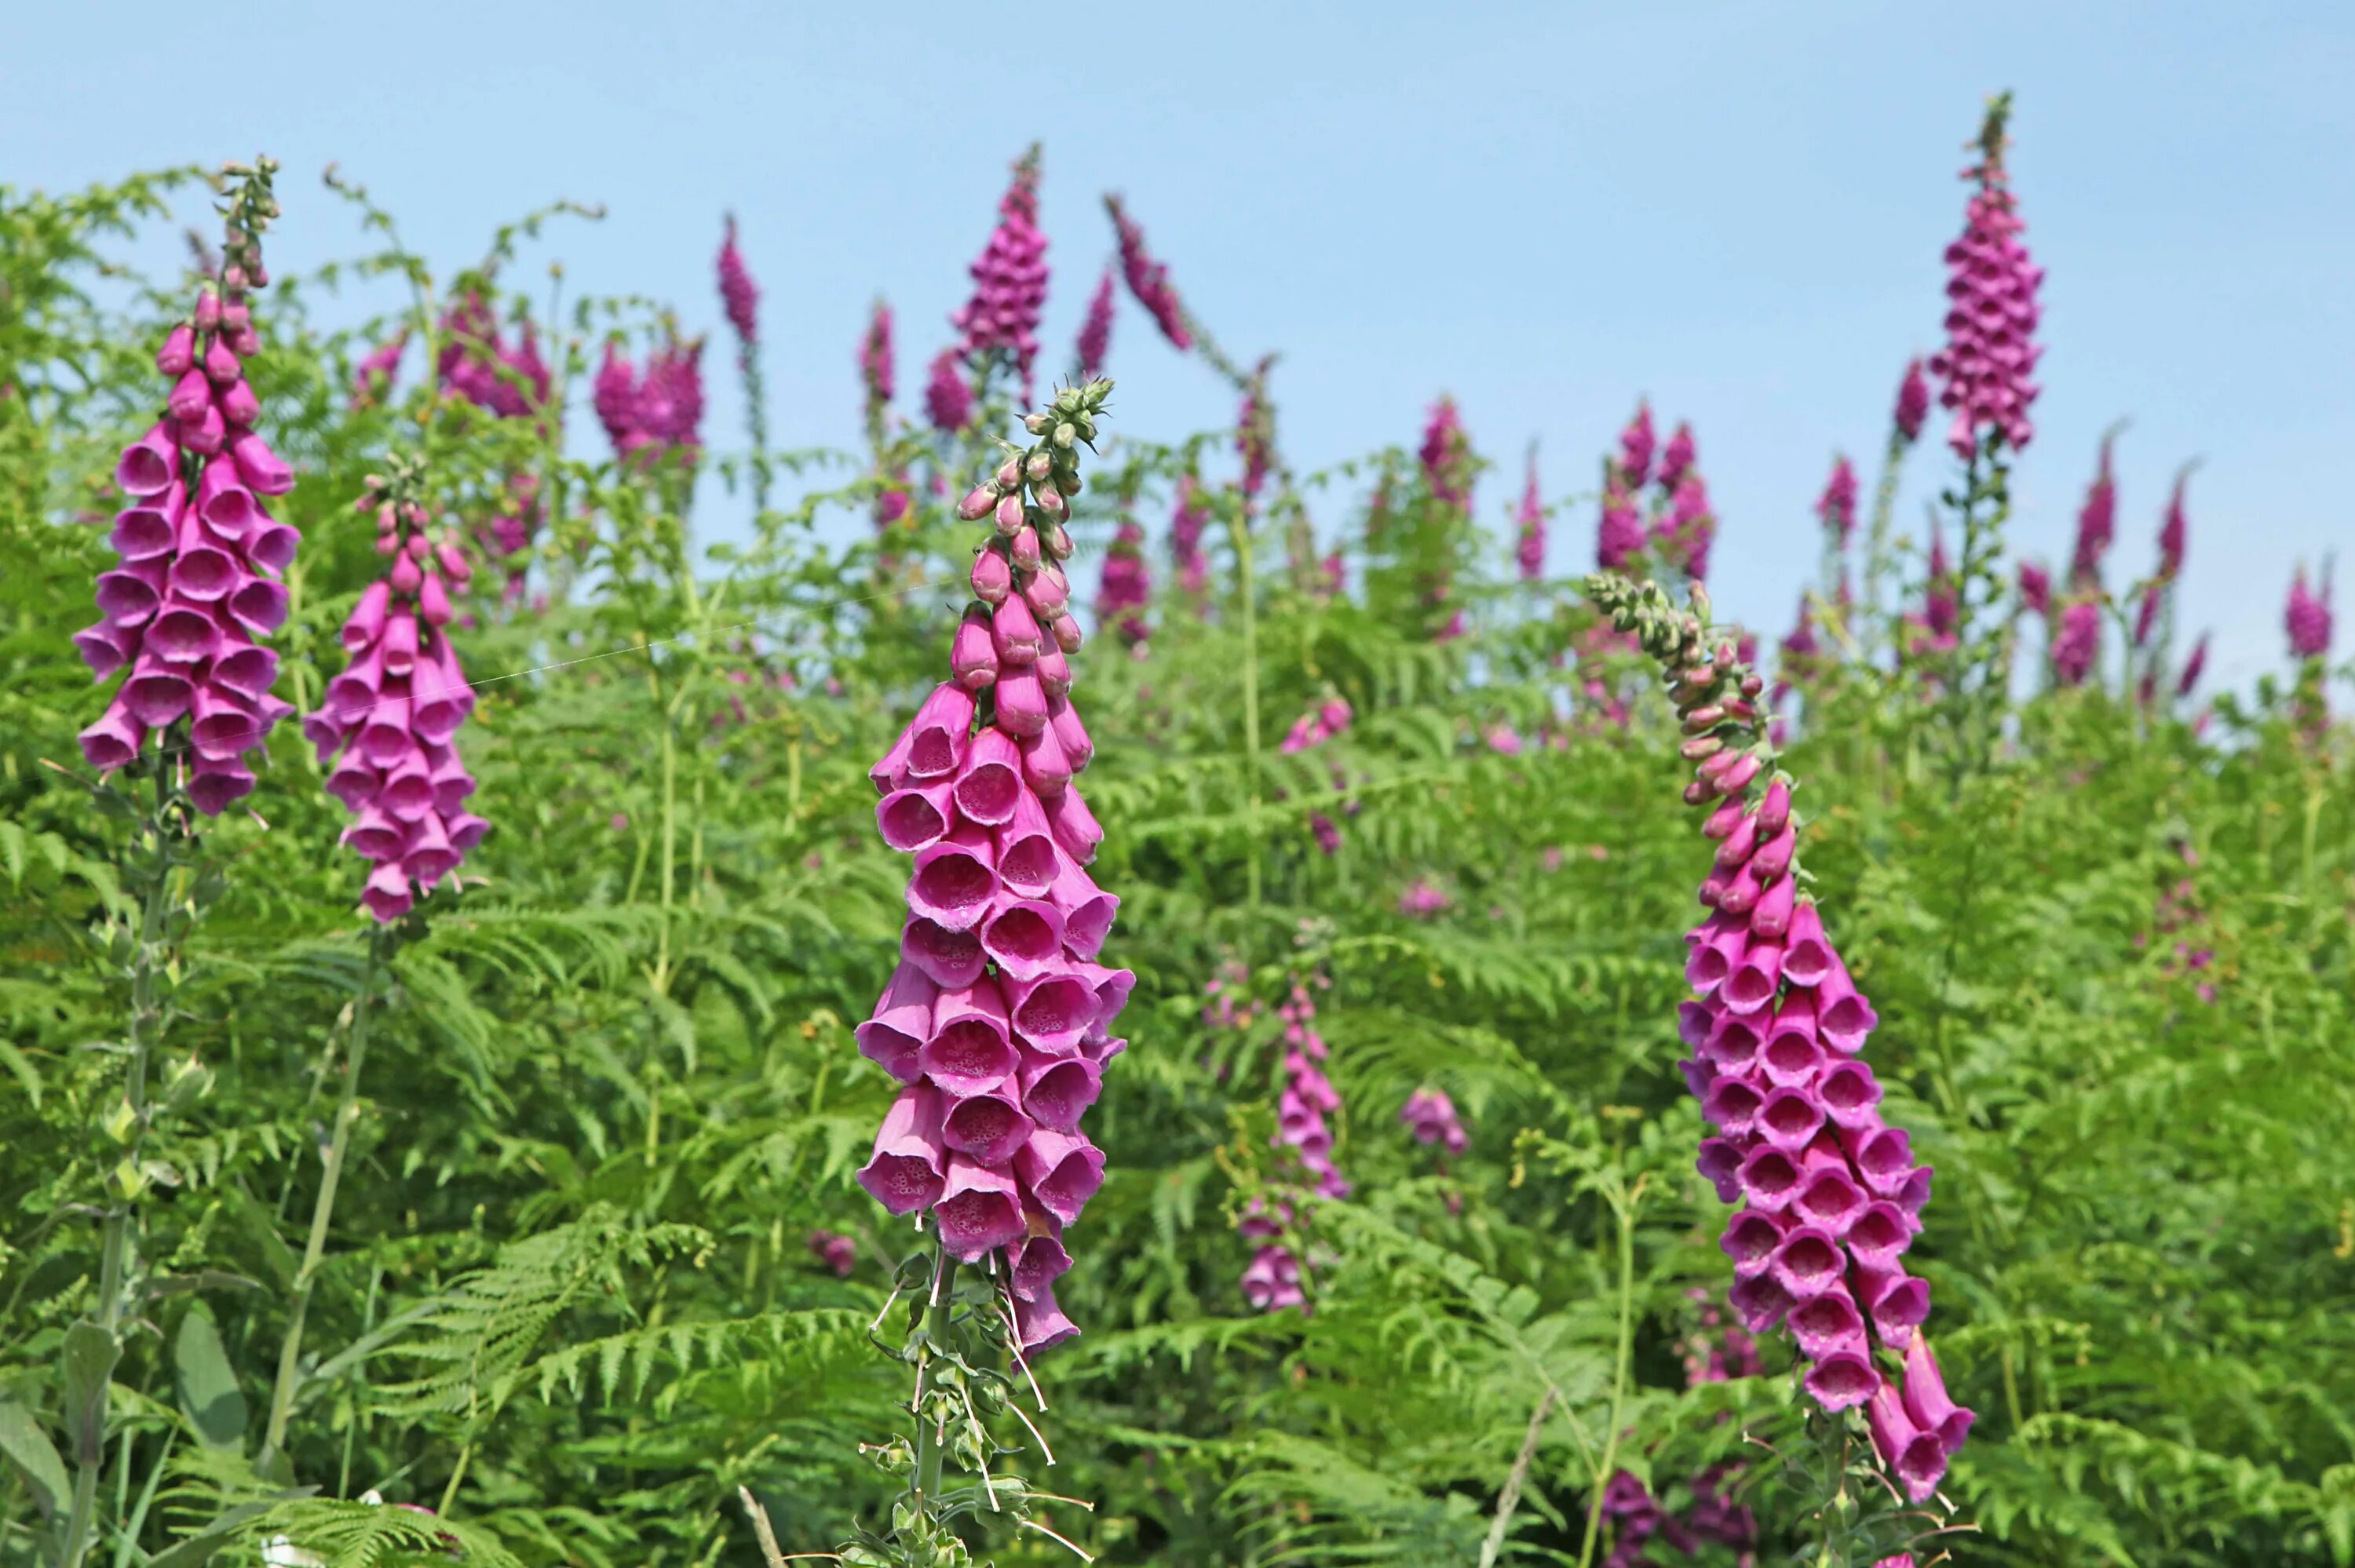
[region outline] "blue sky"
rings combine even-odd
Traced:
[[[1810,505],[1835,449],[1870,467],[1904,358],[1936,344],[1943,247],[1959,224],[1961,149],[1990,90],[2017,90],[2015,184],[2048,284],[2038,438],[2017,475],[2017,548],[2062,555],[2101,429],[2124,416],[2117,582],[2144,569],[2171,472],[2198,455],[2182,626],[2217,630],[2211,677],[2240,685],[2281,659],[2280,602],[2294,563],[2353,537],[2338,458],[2354,434],[2355,12],[2330,6],[1736,5],[1414,6],[1380,3],[1104,7],[1066,26],[976,7],[422,3],[389,12],[289,5],[197,24],[184,6],[17,5],[0,17],[0,169],[12,183],[58,189],[155,164],[271,153],[286,164],[273,263],[298,267],[357,249],[353,215],[314,183],[331,159],[399,215],[408,239],[447,269],[479,256],[491,227],[558,195],[606,203],[607,219],[555,231],[571,289],[674,299],[692,325],[719,324],[709,271],[722,209],[734,208],[763,285],[773,438],[785,446],[855,440],[853,352],[867,301],[880,291],[900,311],[903,390],[942,341],[1011,158],[1033,136],[1046,140],[1045,217],[1057,278],[1045,336],[1059,365],[1110,239],[1097,196],[1124,190],[1191,305],[1235,353],[1275,350],[1287,450],[1302,468],[1413,436],[1433,396],[1452,391],[1476,441],[1510,469],[1536,437],[1550,493],[1581,489],[1640,392],[1665,419],[1691,418],[1723,524],[1712,585],[1727,610],[1779,632],[1816,556]],[[1229,421],[1232,398],[1203,368],[1167,350],[1132,305],[1114,334],[1120,427],[1164,437]],[[1584,507],[1556,527],[1555,570],[1586,564],[1593,519]],[[1942,459],[1924,446],[1899,515],[1917,531]],[[714,434],[741,428],[726,375],[715,376]],[[1482,487],[1491,516],[1507,503],[1509,473]]]

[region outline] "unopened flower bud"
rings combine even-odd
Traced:
[[[1054,522],[1040,540],[1045,554],[1058,561],[1068,560],[1075,551],[1073,542],[1061,524]]]
[[[1018,460],[1008,458],[996,471],[993,481],[1000,492],[1010,492],[1018,488],[1022,480],[1021,469]]]
[[[1083,644],[1084,635],[1077,616],[1067,613],[1055,620],[1051,629],[1056,644],[1066,654],[1075,654]]]
[[[1699,761],[1708,758],[1722,750],[1725,743],[1721,737],[1712,734],[1691,736],[1679,745],[1679,755],[1687,760]]]
[[[995,526],[1001,535],[1010,537],[1024,525],[1024,511],[1018,496],[1010,493],[998,500],[994,514]]]
[[[1061,494],[1051,485],[1040,485],[1035,489],[1035,497],[1039,508],[1051,515],[1060,515],[1064,510],[1064,503]]]
[[[1037,452],[1029,456],[1024,466],[1025,476],[1033,482],[1044,482],[1050,476],[1052,467],[1051,459],[1045,452]]]
[[[1754,698],[1761,694],[1764,688],[1764,682],[1762,676],[1753,673],[1745,676],[1740,684],[1740,691],[1744,697]]]
[[[985,484],[976,487],[961,502],[957,509],[957,516],[966,522],[977,521],[989,514],[999,499],[999,492],[993,486]]]
[[[193,324],[197,332],[209,332],[217,329],[219,323],[221,305],[218,295],[209,287],[201,292],[193,314]]]
[[[1700,734],[1707,732],[1724,721],[1727,715],[1725,706],[1721,704],[1710,704],[1693,709],[1685,715],[1682,727],[1687,734]]]
[[[1073,447],[1077,433],[1075,426],[1068,421],[1057,423],[1053,434],[1052,439],[1056,446],[1065,449]]]
[[[993,606],[1003,602],[1011,591],[1012,584],[1010,569],[1007,556],[995,547],[985,547],[976,556],[970,576],[972,590],[977,598]]]
[[[1035,412],[1025,417],[1023,423],[1027,430],[1033,435],[1039,434],[1048,428],[1049,418],[1044,412]]]
[[[1026,524],[1011,537],[1009,553],[1014,567],[1027,572],[1038,572],[1042,565],[1039,538],[1035,529]]]

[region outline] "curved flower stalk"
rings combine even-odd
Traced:
[[[1969,461],[1979,455],[1983,438],[2023,450],[2034,434],[2030,412],[2040,388],[2030,379],[2041,352],[2032,337],[2041,318],[2037,294],[2044,273],[2033,265],[2020,236],[2024,230],[2004,159],[2010,100],[2007,92],[1991,101],[1976,149],[1979,158],[1963,173],[1976,186],[1966,207],[1964,233],[1946,249],[1950,307],[1945,321],[1947,344],[1930,362],[1943,384],[1939,401],[1953,414],[1947,442],[1957,457]]]
[[[983,251],[968,268],[975,289],[967,302],[951,316],[951,323],[962,335],[960,355],[976,375],[985,374],[992,356],[1003,356],[1018,375],[1023,400],[1029,400],[1040,321],[1050,277],[1045,257],[1048,242],[1037,225],[1041,149],[1035,142],[1015,165],[1011,181],[999,205],[999,220]]]
[[[1167,266],[1151,256],[1142,228],[1127,213],[1119,196],[1108,193],[1103,199],[1117,233],[1121,270],[1131,293],[1148,313],[1166,339],[1181,353],[1193,347],[1193,332],[1178,294],[1168,280]]]
[[[1874,1446],[1897,1482],[1915,1502],[1931,1497],[1974,1418],[1949,1400],[1925,1331],[1929,1287],[1902,1266],[1930,1192],[1932,1170],[1914,1161],[1908,1134],[1881,1118],[1881,1089],[1861,1054],[1878,1017],[1848,972],[1814,900],[1798,896],[1798,823],[1756,704],[1764,685],[1710,629],[1705,592],[1680,614],[1657,588],[1601,574],[1587,580],[1588,594],[1662,666],[1687,736],[1679,753],[1698,765],[1687,802],[1711,808],[1704,831],[1719,846],[1699,896],[1712,915],[1688,935],[1688,976],[1697,998],[1680,1008],[1679,1033],[1694,1055],[1681,1065],[1717,1134],[1702,1141],[1697,1167],[1727,1203],[1740,1202],[1720,1243],[1736,1267],[1731,1302],[1752,1334],[1785,1327],[1806,1365],[1803,1387],[1828,1414],[1866,1408]]]
[[[390,561],[387,575],[362,594],[340,632],[351,662],[326,687],[321,707],[304,717],[304,729],[329,772],[325,788],[357,817],[341,840],[372,864],[361,900],[381,926],[410,912],[417,888],[430,889],[456,870],[490,825],[465,807],[476,786],[456,748],[456,734],[476,703],[448,636],[453,586],[462,590],[473,573],[451,530],[432,531],[421,501],[421,464],[396,459],[386,480],[373,477],[358,505],[375,517],[378,552]]]
[[[78,736],[86,762],[103,774],[133,764],[153,735],[176,765],[194,809],[213,817],[253,789],[256,777],[243,760],[293,709],[272,694],[279,656],[262,641],[285,622],[290,600],[282,577],[301,541],[297,529],[271,516],[265,501],[291,491],[293,474],[254,429],[261,409],[242,366],[261,348],[249,294],[267,285],[259,237],[278,208],[270,188],[275,163],[263,158],[252,170],[231,164],[224,176],[237,181],[219,277],[201,291],[191,317],[171,328],[155,360],[170,385],[162,418],[121,454],[113,477],[126,502],[109,535],[121,564],[95,580],[99,620],[72,638],[96,679],[127,672],[102,715]]]
[[[1074,347],[1075,379],[1083,382],[1096,377],[1103,369],[1109,350],[1114,317],[1115,276],[1108,266],[1091,299]]]

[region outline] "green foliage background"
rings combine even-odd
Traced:
[[[350,505],[370,464],[421,442],[448,510],[475,518],[509,473],[541,475],[553,517],[530,589],[551,597],[504,607],[494,571],[460,649],[479,681],[477,718],[459,738],[495,826],[466,885],[433,898],[374,1013],[360,1120],[306,1334],[287,1454],[261,1466],[261,1432],[360,978],[359,862],[336,843],[345,820],[293,725],[282,726],[251,811],[224,816],[207,841],[226,885],[183,943],[165,1055],[203,1065],[211,1086],[156,1124],[146,1148],[169,1181],[136,1205],[133,1331],[110,1387],[100,1552],[121,1567],[253,1557],[275,1536],[342,1566],[442,1555],[538,1564],[754,1563],[746,1486],[774,1519],[786,1552],[822,1552],[889,1502],[890,1481],[860,1456],[900,1421],[904,1375],[867,1336],[908,1236],[848,1175],[862,1160],[890,1086],[851,1044],[893,959],[905,865],[876,841],[867,765],[943,668],[969,536],[926,482],[955,493],[990,461],[986,441],[890,434],[874,451],[714,453],[717,483],[794,493],[734,549],[703,549],[677,481],[585,459],[551,427],[496,419],[420,389],[346,407],[351,363],[394,324],[347,337],[314,324],[341,285],[383,273],[436,284],[371,217],[382,251],[263,295],[269,436],[298,468],[283,514],[304,530],[279,693],[307,709],[341,662],[336,630],[376,563]],[[1694,1329],[1690,1290],[1721,1291],[1721,1205],[1691,1171],[1700,1123],[1675,1068],[1680,935],[1704,860],[1660,708],[1623,730],[1571,713],[1563,652],[1592,614],[1565,583],[1511,583],[1502,530],[1447,531],[1408,453],[1393,449],[1284,493],[1354,537],[1379,475],[1388,498],[1366,599],[1305,592],[1281,504],[1252,518],[1217,489],[1209,589],[1164,595],[1134,657],[1108,635],[1076,659],[1099,754],[1086,786],[1109,835],[1095,872],[1124,904],[1108,957],[1140,978],[1092,1136],[1110,1154],[1104,1191],[1074,1233],[1064,1297],[1082,1338],[1042,1360],[1060,1529],[1107,1562],[1158,1564],[1477,1561],[1526,1436],[1534,1437],[1499,1557],[1580,1563],[1595,1468],[1610,1437],[1623,1308],[1631,1333],[1618,1460],[1672,1502],[1711,1463],[1743,1462],[1766,1556],[1817,1561],[1826,1496],[1805,1473],[1786,1351],[1770,1345],[1767,1376],[1687,1390],[1678,1348]],[[1964,1563],[2148,1566],[2355,1562],[2355,1028],[2350,1027],[2355,826],[2343,736],[2306,734],[2283,689],[2227,705],[2206,736],[2100,683],[2007,707],[2007,739],[1959,780],[1940,761],[1956,720],[1917,674],[1849,663],[1821,677],[1789,765],[1805,780],[1810,867],[1842,943],[1884,1022],[1870,1048],[1893,1118],[1939,1172],[1914,1264],[1956,1395],[1981,1413],[1948,1486]],[[149,418],[161,389],[148,357],[192,285],[125,276],[108,260],[136,225],[162,222],[181,175],[58,198],[0,190],[0,1561],[48,1562],[71,1455],[69,1326],[89,1309],[120,1093],[121,966],[107,956],[126,830],[48,761],[70,763],[99,703],[68,636],[90,619],[113,450]],[[1356,1183],[1311,1221],[1315,1312],[1250,1311],[1236,1210],[1283,1169],[1269,1150],[1281,1044],[1204,1022],[1205,985],[1239,962],[1270,1002],[1297,969],[1328,972],[1341,1165]],[[1077,580],[1129,509],[1157,522],[1179,472],[1232,472],[1225,433],[1160,446],[1122,429],[1080,505]],[[605,335],[649,324],[626,302],[499,299],[532,313],[577,422]],[[885,548],[823,544],[815,524],[865,512],[888,474],[910,474],[912,518]],[[1411,1140],[1397,1112],[1412,1089],[1444,1088],[1474,1135],[1444,1163]],[[2188,874],[2216,963],[2188,973],[2155,921],[2159,896]],[[1434,644],[1403,582],[1451,571],[1472,635]],[[1284,756],[1274,744],[1295,716],[1337,691],[1358,722],[1328,745]],[[546,258],[538,219],[498,236],[478,286],[507,284]],[[329,193],[288,185],[289,223],[345,221]],[[847,1279],[812,1255],[814,1229],[850,1234],[860,1264]],[[991,1536],[1006,1564],[1066,1560],[1037,1534]],[[1426,878],[1451,900],[1444,916],[1399,914],[1399,894]],[[1531,744],[1500,756],[1482,736],[1510,722]],[[1329,857],[1311,839],[1309,812],[1342,824]]]

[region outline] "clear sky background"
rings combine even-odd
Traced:
[[[1597,458],[1642,393],[1665,420],[1692,419],[1722,524],[1711,580],[1721,606],[1773,634],[1785,628],[1817,549],[1810,505],[1836,449],[1871,474],[1903,360],[1937,344],[1943,248],[1960,225],[1962,151],[1989,90],[2016,90],[2014,181],[2047,283],[2038,437],[2017,474],[2016,549],[2062,556],[2102,428],[2126,416],[2115,586],[2145,570],[2170,474],[2198,455],[2181,626],[2217,631],[2211,678],[2240,685],[2285,658],[2279,612],[2293,565],[2355,538],[2343,467],[2355,421],[2355,10],[2341,5],[1570,5],[1189,4],[1039,11],[964,5],[474,4],[269,6],[223,13],[99,1],[0,8],[0,180],[56,190],[149,166],[272,153],[285,164],[272,265],[301,268],[360,248],[354,213],[315,184],[331,159],[398,214],[407,239],[446,270],[479,257],[493,226],[559,195],[608,205],[603,223],[560,226],[529,266],[560,254],[572,289],[658,296],[724,335],[710,276],[721,211],[733,207],[762,286],[773,439],[787,447],[857,440],[856,337],[877,291],[899,309],[903,402],[941,344],[1014,154],[1042,137],[1051,265],[1047,366],[1059,369],[1111,238],[1098,195],[1124,190],[1191,306],[1238,355],[1281,350],[1276,390],[1296,468],[1412,439],[1434,394],[1452,391],[1477,443],[1504,464],[1478,502],[1496,519],[1534,437],[1550,495],[1592,488]],[[1119,428],[1164,438],[1231,420],[1231,395],[1124,303],[1112,350]],[[1591,561],[1593,513],[1585,505],[1556,524],[1553,571]],[[711,436],[731,443],[741,409],[724,353],[713,355]],[[1916,535],[1945,458],[1924,443],[1899,516]]]

